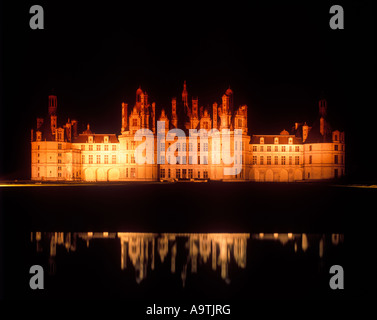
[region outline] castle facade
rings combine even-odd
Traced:
[[[38,181],[164,181],[185,180],[204,181],[211,180],[289,182],[307,180],[324,180],[340,178],[345,175],[345,145],[344,132],[333,130],[327,120],[327,103],[325,99],[319,100],[319,117],[310,127],[305,123],[295,123],[290,132],[284,130],[275,135],[249,134],[246,104],[236,108],[233,103],[233,92],[230,88],[224,93],[220,102],[214,102],[211,108],[199,106],[198,98],[192,97],[190,102],[185,82],[180,100],[173,97],[169,116],[164,110],[157,116],[155,102],[150,103],[148,94],[139,87],[136,92],[136,101],[132,107],[122,102],[121,130],[119,135],[112,133],[98,134],[93,132],[88,124],[86,130],[79,134],[77,120],[69,120],[63,125],[58,126],[57,109],[57,96],[49,95],[48,114],[46,118],[37,118],[36,127],[31,130],[31,179]],[[153,135],[151,161],[141,163],[135,159],[136,151],[145,140],[134,138],[141,128]],[[168,140],[169,132],[184,132],[184,137]],[[225,132],[229,138],[229,156],[226,160],[223,153],[226,148]],[[226,174],[226,168],[232,168],[236,165],[241,169],[232,174]],[[175,148],[171,154],[176,156],[176,161],[171,161],[167,151]],[[202,141],[198,132],[209,132]],[[157,124],[165,124],[162,128]]]

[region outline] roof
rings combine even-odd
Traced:
[[[109,137],[109,143],[118,143],[119,141],[116,135],[117,134],[79,134],[75,139],[74,137],[73,143],[88,143],[88,138],[89,136],[93,136],[93,143],[104,143],[104,137],[107,136]]]
[[[325,123],[325,133],[323,136],[320,132],[320,119],[317,119],[314,123],[308,134],[307,138],[304,143],[323,143],[332,142],[332,131],[330,126],[326,120]]]
[[[288,144],[289,137],[293,139],[292,143],[295,144],[302,144],[302,139],[299,137],[294,136],[296,135],[252,135],[251,139],[250,144],[260,144],[260,138],[263,137],[264,139],[264,144],[274,144],[275,138],[278,138],[279,144]]]

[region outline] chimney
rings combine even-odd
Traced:
[[[77,127],[78,123],[77,120],[73,120],[71,121],[72,127],[72,132],[73,138],[76,138],[77,136]]]
[[[192,117],[197,118],[198,118],[198,98],[194,99],[193,97],[192,102]]]
[[[37,118],[37,129],[38,129],[42,126],[44,119],[42,118]]]
[[[71,142],[72,138],[71,140],[72,136],[72,129],[71,131],[72,126],[70,121],[68,118],[68,121],[65,126],[66,132],[66,134],[68,142]]]
[[[176,129],[178,126],[178,120],[176,110],[176,98],[172,98],[172,124]]]
[[[152,126],[152,131],[154,134],[156,130],[154,129],[156,129],[155,126],[156,121],[155,120],[155,102],[152,102],[152,123],[153,121]]]
[[[309,129],[309,128],[307,124],[305,123],[302,127],[302,131],[303,141],[304,143],[307,138]]]
[[[217,117],[218,119],[217,112],[218,105],[215,101],[213,104],[213,128],[217,129]]]
[[[123,102],[122,103],[122,126],[121,130],[122,134],[126,129],[127,127],[128,113],[128,104],[127,104]]]
[[[320,132],[323,137],[325,134],[325,120],[322,116],[320,119]]]

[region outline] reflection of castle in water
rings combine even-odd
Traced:
[[[119,239],[121,247],[121,258],[120,265],[122,270],[132,267],[135,271],[136,282],[139,283],[146,278],[149,270],[153,271],[158,266],[169,263],[172,275],[179,272],[184,286],[188,272],[198,273],[198,264],[203,265],[210,263],[211,267],[215,273],[219,270],[221,277],[226,283],[230,283],[229,270],[229,265],[234,264],[243,269],[246,268],[247,255],[247,241],[278,241],[283,246],[291,244],[295,253],[307,251],[310,246],[316,247],[319,258],[323,258],[326,243],[330,240],[324,235],[313,235],[284,233],[263,233],[255,234],[241,233],[168,233],[164,234],[150,233],[110,233],[106,232],[100,233],[87,232],[83,233],[68,233],[58,232],[46,233],[36,232],[31,234],[31,241],[36,243],[36,252],[42,252],[49,244],[49,258],[50,274],[54,274],[56,269],[55,260],[58,245],[65,247],[67,251],[76,251],[78,238],[86,242],[87,248],[93,239]],[[344,241],[343,234],[331,234],[331,245],[337,245]]]

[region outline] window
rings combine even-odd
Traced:
[[[101,145],[97,145],[96,148],[97,151],[101,151]]]
[[[198,143],[197,146],[197,150],[199,153],[200,149],[200,143]]]
[[[257,146],[253,146],[253,150],[252,148],[253,152],[255,152],[257,151]]]
[[[160,170],[160,178],[165,178],[165,170],[166,169],[162,168]]]
[[[203,146],[204,151],[207,152],[208,150],[208,143],[204,143]]]
[[[93,151],[93,145],[89,145],[89,151]]]
[[[205,170],[203,173],[203,177],[204,179],[208,179],[208,171]]]
[[[104,151],[108,151],[109,150],[109,146],[107,145],[104,146]]]
[[[337,164],[338,164],[338,155],[335,155],[334,158],[334,163]]]
[[[337,151],[338,151],[338,145],[334,145],[334,150]]]
[[[135,126],[139,125],[137,123],[137,119],[133,119],[132,125]]]
[[[260,144],[264,144],[264,137],[261,137],[260,140]]]
[[[242,127],[242,119],[238,119],[238,127]]]
[[[278,146],[275,146],[274,150],[275,148],[275,152],[278,152]]]
[[[62,177],[62,175],[60,171],[58,174],[58,177]]]
[[[112,163],[115,164],[117,162],[116,155],[112,155]]]
[[[199,170],[197,173],[197,178],[200,179],[201,177],[200,178],[201,175]]]
[[[62,169],[62,167],[60,165],[58,168],[58,171],[61,171]]]
[[[37,148],[37,150],[40,150],[40,145],[38,145]]]
[[[295,156],[295,165],[299,165],[299,156]]]
[[[62,153],[58,153],[58,157],[61,157],[62,155]]]
[[[275,137],[274,140],[274,144],[279,144],[279,138]]]
[[[264,163],[264,157],[262,156],[260,156],[260,165],[263,165]]]
[[[271,165],[271,156],[267,156],[267,165]]]
[[[274,159],[274,164],[277,165],[278,165],[278,156],[275,156]]]
[[[309,151],[312,151],[312,145],[309,145]]]
[[[193,169],[188,169],[188,178],[191,179],[193,178]]]
[[[93,162],[93,155],[89,155],[89,164],[92,164]]]
[[[126,163],[128,163],[128,154],[126,154]]]
[[[61,159],[58,159],[58,163],[61,164],[62,163]]]
[[[189,143],[189,151],[193,151],[193,147],[192,143]]]
[[[292,160],[293,160],[291,155],[290,157],[289,155],[289,165],[292,165]]]
[[[263,152],[264,151],[264,147],[262,146],[260,146],[260,152]]]
[[[252,164],[255,165],[257,164],[257,156],[253,156]]]
[[[129,172],[127,171],[129,171],[127,167],[126,169],[126,178],[130,177],[129,176]]]
[[[62,148],[62,144],[59,143],[58,145],[58,149],[61,150]]]
[[[187,173],[187,170],[186,169],[182,169],[182,178],[186,178],[187,176],[186,177]]]
[[[171,178],[171,169],[169,167],[168,172],[168,178]]]
[[[116,145],[112,145],[112,151],[116,151]]]
[[[179,179],[180,179],[180,169],[176,169],[176,178]]]
[[[96,158],[96,163],[101,163],[101,155],[97,155]]]
[[[135,158],[134,154],[131,154],[131,163],[134,164],[135,162]]]
[[[267,146],[267,152],[271,152],[271,146]]]
[[[291,138],[289,138],[288,141],[289,144],[292,144],[293,143],[293,139]]]
[[[295,152],[299,152],[299,146],[295,146]]]
[[[292,152],[293,151],[293,147],[291,146],[289,146],[289,152]]]
[[[108,155],[105,155],[104,158],[104,163],[107,164],[108,164]]]
[[[287,157],[283,156],[281,158],[281,164],[284,165],[286,164],[286,158]]]
[[[109,138],[110,137],[106,136],[104,138],[104,143],[108,143]]]
[[[310,155],[309,158],[309,164],[312,164],[312,155]]]
[[[86,163],[85,162],[85,155],[82,155],[82,164]]]
[[[131,168],[130,173],[131,171],[131,178],[136,178],[136,169],[135,168]]]
[[[280,151],[285,152],[286,152],[286,146],[282,146],[282,150]]]
[[[187,150],[186,145],[186,143],[182,143],[182,151],[186,151]]]

